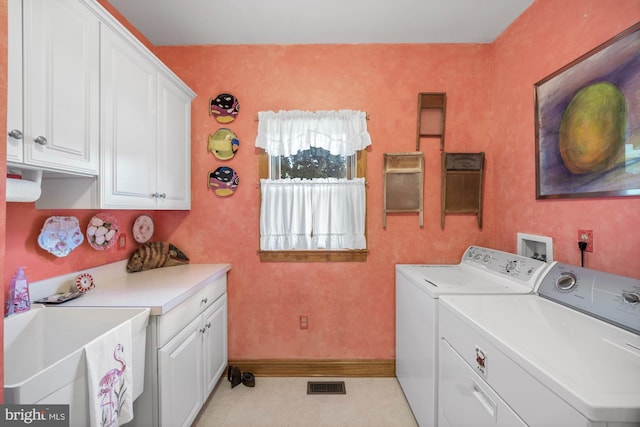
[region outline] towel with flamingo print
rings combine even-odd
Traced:
[[[132,342],[131,322],[126,322],[118,327],[104,334],[83,347],[86,355],[90,422],[90,427],[115,427],[123,424],[133,419]]]

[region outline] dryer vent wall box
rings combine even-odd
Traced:
[[[551,237],[528,234],[517,232],[517,254],[523,256],[543,261],[551,264],[554,260],[553,255],[553,241]]]

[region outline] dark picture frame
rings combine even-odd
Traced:
[[[534,86],[536,154],[536,199],[629,196],[640,196],[640,22],[631,27],[538,82]]]

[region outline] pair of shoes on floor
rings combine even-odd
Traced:
[[[231,383],[232,389],[241,383],[248,387],[255,387],[255,378],[253,374],[248,372],[242,373],[238,367],[228,366],[228,379]]]

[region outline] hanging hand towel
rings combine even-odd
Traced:
[[[132,341],[131,322],[127,321],[118,327],[87,344],[84,349],[87,363],[90,416],[90,427],[116,427],[133,419],[133,403],[132,358],[133,345]]]

